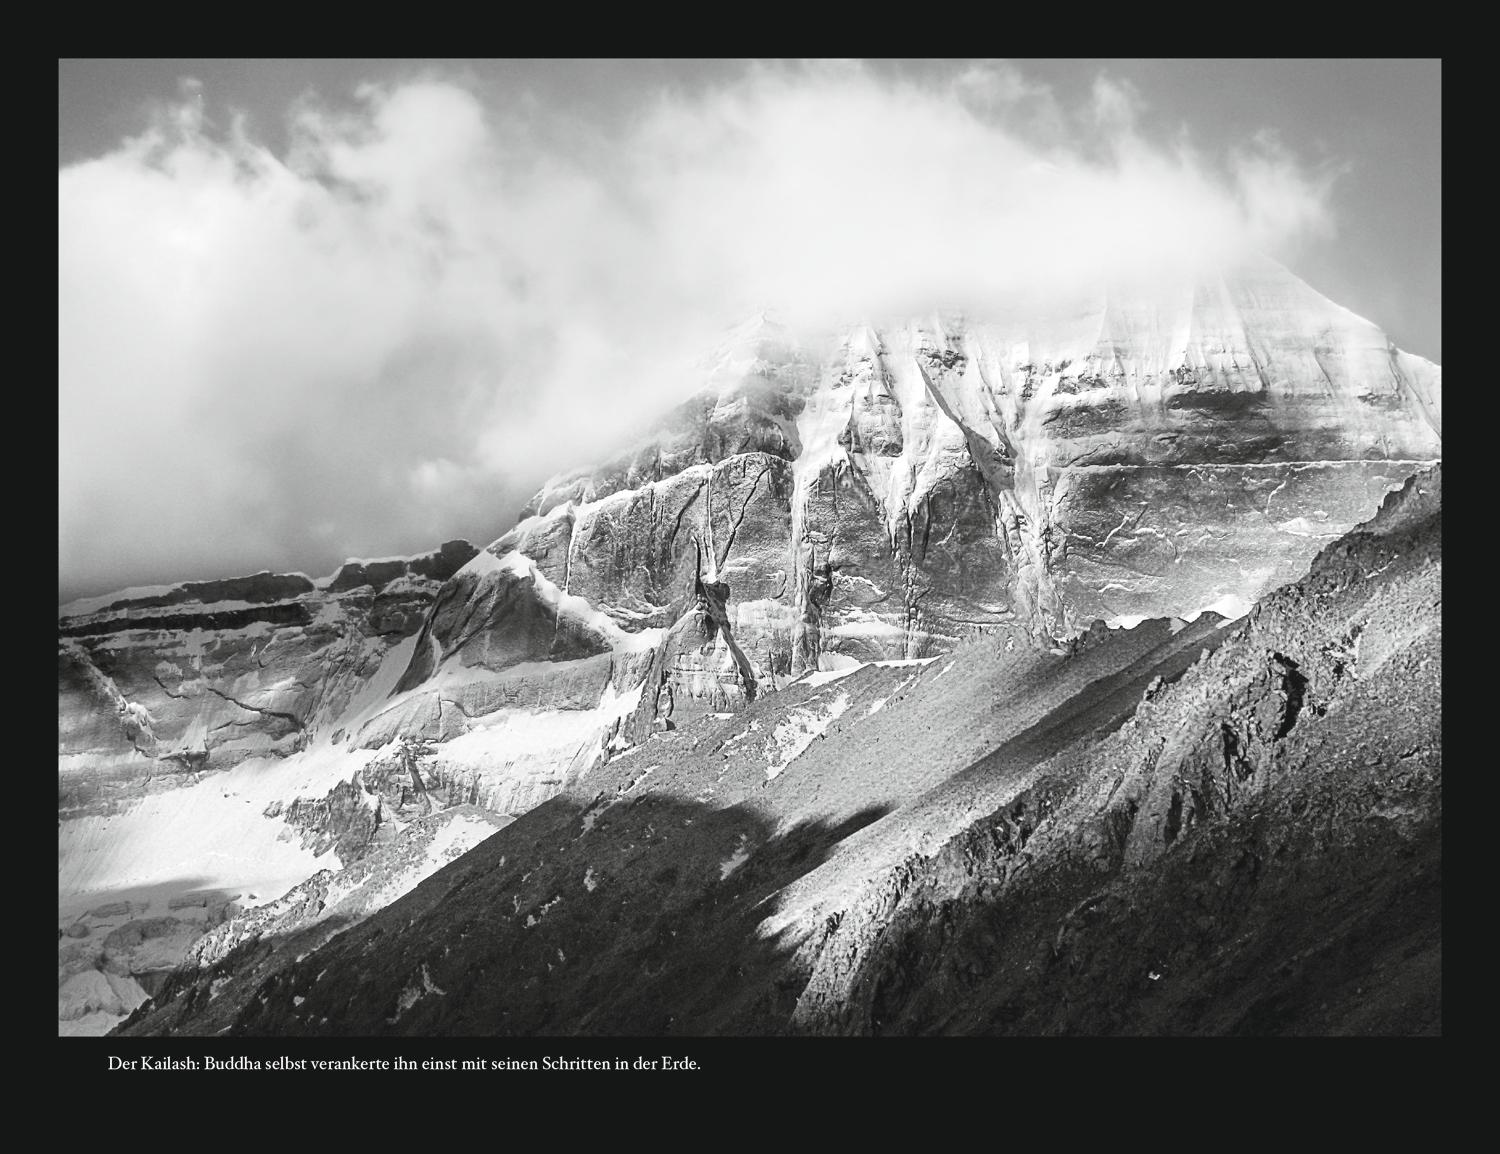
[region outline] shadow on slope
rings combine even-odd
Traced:
[[[675,737],[600,770],[593,797],[560,797],[539,806],[361,925],[173,1024],[170,1005],[133,1023],[131,1032],[354,1036],[838,1033],[1425,1033],[1441,1029],[1441,536],[1440,475],[1411,483],[1367,526],[1326,549],[1307,578],[1270,596],[1232,630],[1126,637],[1067,662],[1013,661],[977,648],[929,672],[864,672],[814,695],[830,711],[791,769],[766,777],[782,714],[763,701],[721,726]],[[1043,697],[1003,699],[996,687]],[[688,800],[719,791],[724,805]]]
[[[1015,796],[928,855],[915,855],[870,881],[857,901],[837,914],[839,932],[810,959],[812,975],[794,1016],[798,1030],[845,1033],[1197,1033],[1436,1034],[1441,1028],[1441,473],[1415,478],[1371,523],[1325,550],[1306,579],[1267,597],[1226,644],[1171,687],[1147,696],[1135,718],[1109,739],[1054,756]]]
[[[648,1036],[769,1033],[783,1030],[802,986],[786,965],[796,944],[759,936],[769,897],[825,860],[839,841],[886,812],[872,807],[837,823],[805,822],[773,835],[773,823],[744,805],[718,809],[649,794],[599,810],[558,797],[532,811],[366,922],[324,942],[261,939],[221,967],[165,992],[160,1006],[138,1015],[119,1032],[131,1035],[228,1033],[255,1036],[641,1035]]]

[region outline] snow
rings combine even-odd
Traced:
[[[863,663],[856,663],[848,667],[840,669],[820,670],[808,674],[795,683],[811,686],[818,686],[825,685],[851,675],[863,667]]]
[[[629,781],[617,787],[615,795],[606,801],[602,801],[602,796],[595,801],[582,816],[582,832],[587,833],[592,830],[599,817],[624,799],[624,797],[651,775],[655,771],[661,767],[658,763],[647,767]]]
[[[849,609],[844,622],[822,630],[824,635],[832,638],[867,639],[883,639],[894,647],[904,641],[906,631],[903,626],[856,609]]]
[[[59,826],[59,912],[95,904],[100,894],[129,889],[221,889],[245,894],[246,905],[276,898],[321,869],[339,867],[339,859],[331,850],[319,856],[301,847],[300,838],[282,819],[262,816],[269,804],[303,796],[321,797],[373,759],[375,752],[316,747],[283,759],[255,758],[181,788],[148,795],[118,813],[75,818]]]
[[[537,710],[506,706],[469,721],[470,729],[439,747],[444,760],[478,771],[502,771],[522,761],[547,760],[565,765],[592,746],[602,754],[604,737],[614,722],[630,714],[639,702],[642,686],[618,695],[612,684],[607,686],[594,710]]]
[[[295,596],[267,601],[250,601],[242,599],[230,599],[208,602],[193,600],[181,605],[155,607],[133,610],[129,607],[116,611],[109,619],[125,618],[137,614],[140,623],[137,628],[146,629],[156,627],[152,624],[160,616],[183,612],[190,606],[192,613],[218,613],[263,608],[269,605],[294,601]],[[80,609],[76,607],[86,602],[75,602],[59,607],[59,616],[73,616],[96,612],[120,599],[121,594],[89,599],[88,603],[98,603],[94,608]],[[152,594],[146,589],[134,591],[144,597]]]
[[[106,973],[96,969],[90,969],[71,975],[58,989],[58,1017],[60,1021],[73,1021],[97,1014],[110,1015],[116,1021],[128,1014],[148,998],[146,992],[132,977]]]
[[[425,856],[425,863],[429,868],[416,880],[421,881],[432,872],[465,853],[496,832],[499,827],[494,821],[475,815],[463,814],[454,816],[439,829],[429,844]]]
[[[395,563],[408,563],[423,558],[433,556],[436,550],[430,550],[421,553],[406,555],[398,555],[378,557],[348,557],[328,575],[315,579],[309,578],[317,589],[322,590],[330,586],[341,570],[348,566],[366,566]],[[307,577],[302,573],[294,573],[289,575]]]
[[[1251,602],[1242,597],[1232,594],[1226,594],[1208,605],[1194,612],[1183,615],[1185,620],[1189,622],[1196,621],[1203,612],[1214,612],[1229,620],[1234,620],[1246,615],[1252,606]]]
[[[329,735],[341,729],[350,734],[358,733],[362,725],[385,708],[386,701],[409,664],[421,631],[405,638],[386,652],[376,673],[351,699],[339,717],[321,729]]]
[[[338,569],[353,565],[366,566],[377,564],[404,563],[426,554],[416,554],[412,555],[397,555],[377,557],[346,557]],[[330,578],[338,573],[336,568],[334,574],[330,574]]]
[[[602,718],[600,710],[578,711],[574,710],[536,711],[504,707],[474,722],[471,730],[443,744],[439,749],[446,758],[471,767],[500,768],[522,757],[578,747],[598,735]]]
[[[750,854],[747,847],[748,839],[748,834],[741,834],[735,851],[720,863],[721,881],[726,879],[749,859]]]
[[[836,719],[846,711],[850,703],[849,694],[841,692],[831,700],[815,699],[791,710],[784,721],[778,723],[767,743],[767,780],[772,781],[777,777],[816,740],[824,734]]]
[[[446,996],[446,992],[437,986],[431,979],[428,964],[424,962],[420,968],[420,988],[415,981],[408,984],[399,996],[395,1015],[386,1019],[387,1024],[395,1024],[421,997],[431,994]]]
[[[117,601],[126,600],[135,600],[164,595],[181,588],[181,583],[174,584],[131,587],[117,591],[90,597],[81,598],[59,606],[58,611],[58,618],[91,614]]]
[[[497,557],[485,548],[458,570],[455,576],[468,574],[481,575],[493,572],[503,571],[505,568]]]
[[[614,649],[631,651],[653,649],[659,641],[663,631],[659,629],[644,630],[639,633],[629,633],[619,627],[614,620],[582,596],[565,593],[540,571],[530,558],[517,551],[512,551],[496,561],[496,567],[533,582],[539,599],[559,614],[589,627],[604,637]]]
[[[1316,523],[1302,515],[1276,524],[1276,530],[1301,536],[1334,538],[1340,536],[1347,531],[1348,526],[1336,523]]]
[[[894,659],[863,663],[844,655],[832,654],[823,654],[819,663],[837,664],[832,667],[807,674],[794,683],[811,686],[822,686],[841,679],[860,670],[868,664],[881,668],[897,668],[926,666],[937,660],[937,657],[914,659]]]
[[[547,915],[562,899],[563,895],[559,894],[540,906],[536,914],[529,914],[524,928],[529,928],[540,923]]]
[[[447,820],[433,832],[421,858],[393,875],[383,877],[379,885],[372,885],[369,877],[351,883],[343,872],[333,876],[324,899],[324,917],[340,912],[340,906],[352,898],[351,911],[361,916],[385,907],[405,896],[438,870],[485,840],[503,826],[503,820],[467,813],[443,814]]]

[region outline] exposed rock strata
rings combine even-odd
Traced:
[[[708,368],[703,391],[668,415],[650,437],[605,464],[556,477],[539,492],[518,525],[481,552],[457,542],[422,558],[351,562],[323,581],[267,574],[122,594],[65,607],[60,617],[60,812],[94,818],[168,787],[200,787],[237,765],[307,764],[269,804],[258,792],[252,810],[304,851],[282,871],[303,879],[331,854],[346,865],[385,846],[414,811],[468,803],[513,816],[593,781],[628,749],[756,707],[802,674],[885,660],[926,660],[988,635],[1007,653],[1080,654],[1107,636],[1089,623],[1243,610],[1252,598],[1300,573],[1318,548],[1363,518],[1415,467],[1440,456],[1441,373],[1272,265],[1149,295],[1112,290],[1041,315],[1035,308],[848,329],[829,341],[797,339],[763,319],[739,331]],[[835,695],[761,735],[777,773],[812,754],[854,699]],[[1234,729],[1229,760],[1251,758],[1255,735]]]
[[[477,552],[464,542],[450,542],[434,553],[410,559],[346,564],[322,583],[297,575],[264,574],[222,581],[185,583],[163,591],[76,602],[59,610],[59,806],[61,815],[97,812],[160,784],[176,784],[257,756],[284,756],[303,748],[320,726],[327,730],[376,675],[387,653],[421,626],[442,582]]]
[[[806,680],[723,721],[711,717],[658,737],[528,814],[392,905],[303,959],[225,986],[220,1004],[177,998],[138,1015],[128,1033],[356,1034],[585,1033],[1423,1033],[1441,1030],[1441,474],[1415,477],[1369,524],[1325,548],[1304,580],[1273,593],[1233,628],[1165,623],[1104,635],[1066,659],[980,640],[937,662]],[[936,725],[953,741],[919,740]]]
[[[565,592],[583,596],[627,629],[671,624],[674,598],[699,541],[736,592],[733,623],[739,644],[768,678],[818,668],[828,655],[863,660],[924,657],[978,631],[1013,630],[1049,645],[1098,619],[1127,620],[1243,605],[1301,572],[1320,546],[1364,519],[1412,470],[1441,456],[1440,369],[1394,348],[1381,332],[1269,263],[1151,294],[1113,289],[1039,317],[1032,308],[994,319],[944,317],[847,331],[831,343],[799,341],[764,318],[740,331],[712,365],[704,392],[672,413],[653,437],[600,467],[563,474],[538,493],[521,524],[489,549],[524,552]]]

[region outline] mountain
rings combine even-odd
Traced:
[[[324,580],[273,574],[128,592],[59,609],[59,975],[84,991],[69,1006],[107,1001],[90,970],[156,988],[208,928],[387,851],[407,885],[432,813],[462,805],[514,819],[687,733],[753,716],[797,745],[774,717],[805,706],[812,729],[825,714],[802,699],[821,677],[859,669],[857,685],[910,676],[911,664],[996,646],[1018,680],[975,683],[1026,698],[1053,661],[1109,671],[1174,621],[1196,619],[1186,638],[1302,573],[1319,549],[1374,513],[1386,493],[1441,456],[1441,369],[1396,349],[1378,328],[1321,297],[1267,261],[1163,289],[1114,286],[1061,303],[999,302],[982,318],[946,315],[801,335],[762,316],[741,327],[704,366],[703,387],[612,459],[549,480],[512,528],[482,550],[455,541],[424,557],[350,563]],[[947,729],[925,726],[909,780],[970,753],[971,715]],[[140,963],[92,944],[117,931],[145,942]],[[156,919],[154,938],[127,927]]]
[[[1044,641],[1078,633],[1094,620],[1131,621],[1218,605],[1243,606],[1260,593],[1300,574],[1320,545],[1353,527],[1417,466],[1440,457],[1441,370],[1395,349],[1378,328],[1321,297],[1277,265],[1266,264],[1152,293],[1104,291],[1040,315],[1032,304],[983,322],[953,316],[849,331],[809,348],[763,318],[744,327],[709,367],[708,386],[631,453],[550,481],[517,528],[490,548],[522,550],[554,581],[628,624],[665,625],[693,553],[683,538],[701,539],[713,569],[735,589],[740,644],[769,674],[800,673],[828,655],[867,660],[927,656],[980,629],[1003,629]]]
[[[1130,631],[1102,631],[1069,658],[976,638],[935,661],[815,675],[724,720],[706,717],[597,767],[388,906],[313,950],[299,936],[264,936],[190,974],[128,1022],[124,1034],[358,1035],[892,1033],[1440,1033],[1441,1022],[1441,470],[1416,475],[1368,523],[1325,548],[1304,578],[1265,597],[1242,621],[1150,622]]]

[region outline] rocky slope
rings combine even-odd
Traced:
[[[420,628],[441,584],[478,552],[465,542],[453,541],[424,556],[371,562],[349,561],[323,581],[272,573],[123,593],[71,603],[59,608],[59,814],[65,817],[108,812],[117,798],[139,796],[146,784],[229,768],[251,757],[282,756],[306,747],[319,730],[327,731],[377,679],[385,657]]]
[[[134,1016],[125,1033],[357,1034],[1044,1033],[1431,1033],[1441,1026],[1441,473],[1415,476],[1369,523],[1324,549],[1305,578],[1268,596],[1240,623],[1149,622],[1129,631],[1095,631],[1065,657],[980,638],[937,660],[814,675],[727,718],[702,717],[592,771],[378,913],[295,962],[208,974]]]
[[[203,933],[238,909],[273,897],[319,869],[359,860],[382,825],[381,767],[331,749],[345,718],[358,716],[392,689],[441,584],[478,552],[457,540],[419,557],[347,562],[326,579],[270,574],[136,590],[71,603],[59,608],[59,1019],[64,1032],[101,1032],[154,990]],[[402,816],[386,797],[386,834],[394,834]],[[370,773],[371,791],[357,771]]]
[[[59,931],[82,932],[94,908],[136,902],[133,917],[174,917],[166,903],[185,894],[255,908],[325,870],[355,864],[434,810],[472,804],[508,818],[575,791],[636,749],[744,715],[805,708],[777,691],[875,662],[923,661],[988,645],[1010,666],[1137,644],[1096,624],[1240,613],[1259,594],[1300,574],[1320,547],[1372,513],[1387,490],[1440,453],[1441,370],[1395,349],[1377,328],[1326,300],[1279,267],[1267,263],[1165,289],[1112,288],[1062,304],[997,305],[983,318],[944,316],[799,337],[761,317],[740,329],[705,368],[704,387],[614,460],[549,480],[514,527],[482,551],[457,541],[423,557],[348,564],[325,580],[273,574],[128,592],[62,607],[59,623]],[[206,926],[174,929],[181,957]],[[154,984],[161,960],[154,953],[135,977]],[[895,675],[863,670],[853,686]]]
[[[1214,609],[1236,616],[1259,594],[1301,574],[1320,546],[1372,514],[1386,492],[1440,453],[1441,370],[1395,349],[1381,332],[1266,261],[1225,276],[1148,292],[1114,289],[1040,311],[1033,302],[979,322],[949,316],[802,340],[762,317],[741,328],[707,365],[705,386],[634,447],[602,465],[555,477],[537,494],[522,521],[444,585],[391,704],[351,739],[367,749],[411,733],[443,743],[438,761],[494,809],[519,814],[655,728],[734,708],[809,671],[933,656],[979,634],[1055,649],[1099,619],[1118,624]]]

